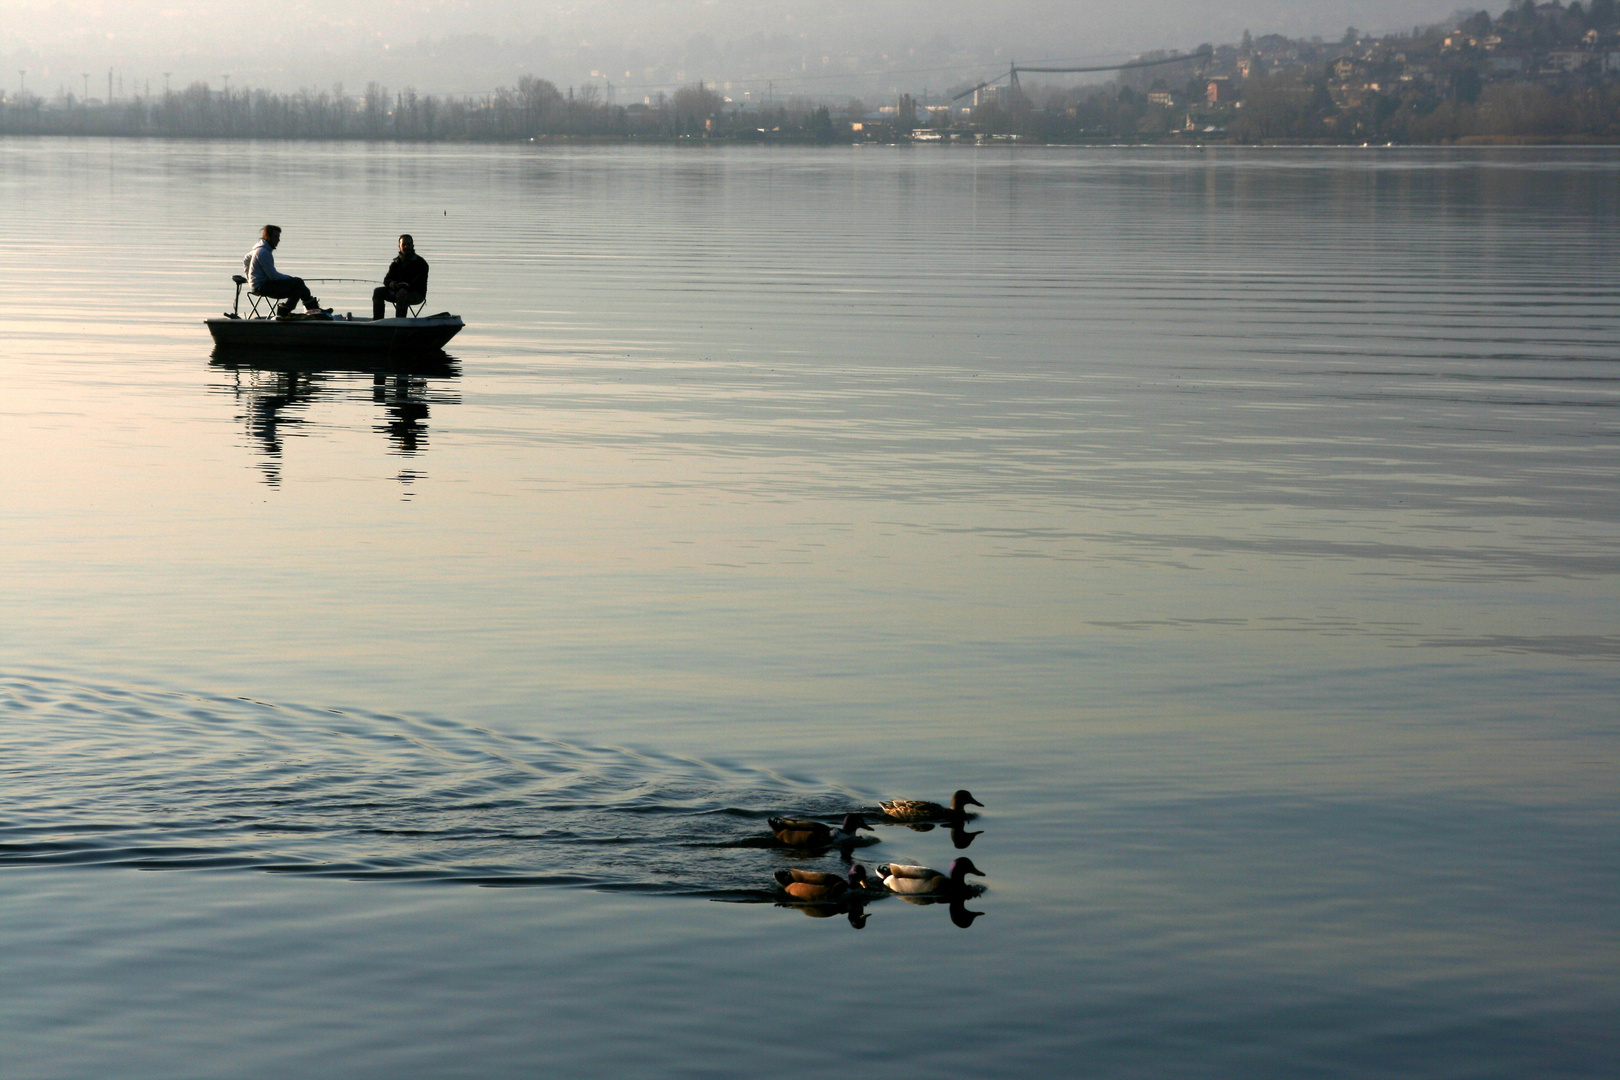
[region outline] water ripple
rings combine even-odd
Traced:
[[[832,817],[861,807],[849,793],[739,765],[495,732],[435,717],[406,716],[80,684],[45,677],[0,677],[0,776],[0,867],[33,864],[122,866],[143,869],[246,869],[313,876],[509,886],[550,885],[735,899],[767,899],[771,871],[790,856],[763,852],[765,816],[787,810]]]

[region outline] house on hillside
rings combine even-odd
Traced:
[[[1554,72],[1573,73],[1583,70],[1598,59],[1597,54],[1580,50],[1553,50],[1546,55],[1543,67],[1543,71]]]

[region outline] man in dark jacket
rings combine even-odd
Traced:
[[[373,319],[383,319],[385,304],[392,302],[395,307],[395,318],[405,318],[408,307],[423,302],[426,298],[429,264],[415,252],[413,238],[407,233],[398,238],[399,254],[391,263],[385,275],[384,284],[373,292]]]

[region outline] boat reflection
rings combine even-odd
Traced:
[[[430,354],[398,357],[343,353],[217,350],[209,366],[229,374],[229,381],[216,385],[216,391],[233,394],[243,409],[238,416],[263,458],[258,465],[267,485],[280,486],[286,438],[304,436],[310,407],[319,401],[357,400],[363,393],[382,410],[383,418],[371,428],[384,436],[393,454],[412,458],[427,449],[430,406],[459,404],[459,395],[444,390],[442,382],[461,376],[456,359],[440,350]],[[426,475],[416,468],[401,469],[396,477],[407,486]]]

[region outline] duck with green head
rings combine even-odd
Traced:
[[[877,866],[877,874],[886,888],[899,895],[930,896],[961,895],[970,891],[964,877],[969,874],[985,876],[968,858],[962,857],[953,861],[946,873],[923,866],[899,864],[885,864]]]

